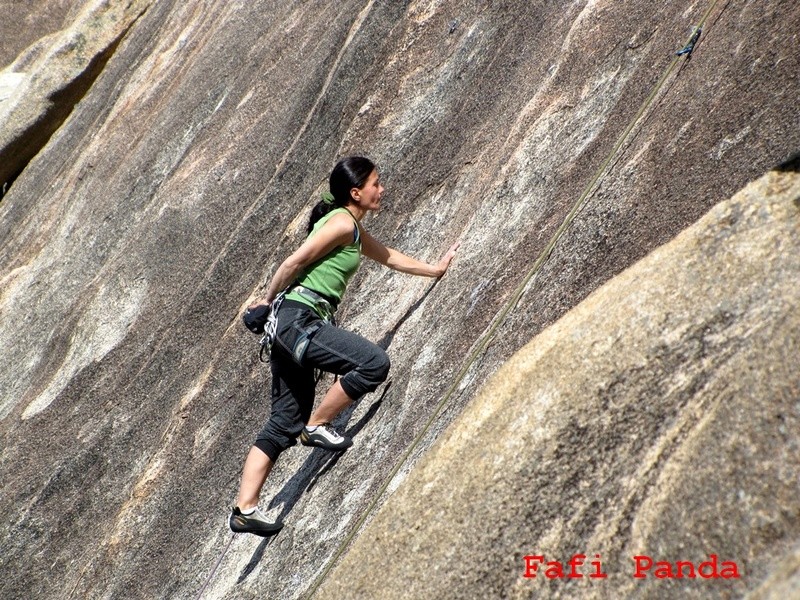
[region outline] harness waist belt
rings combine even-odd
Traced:
[[[336,308],[330,301],[329,299],[315,291],[298,284],[291,287],[287,292],[294,292],[298,294],[313,303],[315,307],[324,319],[329,321],[333,321],[333,316],[335,312]]]

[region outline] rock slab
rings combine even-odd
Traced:
[[[15,118],[0,123],[55,124],[50,99],[68,99],[69,115],[39,144],[0,202],[0,597],[153,598],[261,598],[297,598],[309,590],[365,514],[393,470],[392,491],[493,372],[515,352],[594,290],[800,148],[800,54],[796,53],[800,16],[795,0],[716,2],[692,57],[682,58],[513,312],[463,379],[455,378],[619,138],[710,3],[667,3],[651,0],[555,2],[534,1],[220,0],[86,0],[74,3],[35,35],[16,38],[7,51],[18,56],[0,79],[0,106],[14,107]],[[386,347],[392,359],[391,387],[367,398],[339,422],[357,443],[341,457],[297,447],[282,456],[262,495],[264,505],[283,515],[288,526],[275,539],[231,538],[224,521],[236,492],[243,457],[269,412],[269,372],[257,359],[256,339],[242,327],[238,314],[280,263],[302,240],[304,223],[338,157],[363,152],[379,163],[387,190],[381,212],[364,224],[377,239],[425,261],[435,261],[456,240],[463,242],[450,272],[438,282],[398,274],[366,261],[348,289],[338,321]],[[30,20],[53,1],[14,3]],[[34,70],[54,85],[11,96],[31,83]],[[422,429],[452,386],[456,391],[426,433]],[[13,145],[13,135],[0,149],[16,161]],[[401,462],[412,440],[422,435],[410,458]]]
[[[772,172],[709,212],[696,224],[597,290],[503,365],[380,510],[318,594],[318,598],[732,598],[760,588],[753,598],[780,597],[780,590],[797,590],[796,548],[800,538],[800,358],[800,315],[797,292],[800,281],[800,173]],[[649,556],[654,561],[708,561],[710,555],[736,563],[739,579],[655,578],[653,569],[634,579],[634,556]],[[547,579],[543,565],[535,578],[524,576],[528,554],[566,562],[576,552],[587,555],[583,578]],[[607,578],[591,579],[589,563],[598,554]]]

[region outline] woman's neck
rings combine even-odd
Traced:
[[[356,220],[360,222],[365,215],[367,211],[360,206],[352,202],[345,205],[344,208],[346,208]]]

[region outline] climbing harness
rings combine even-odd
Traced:
[[[287,292],[293,292],[298,294],[312,303],[315,311],[323,320],[334,325],[336,325],[334,315],[335,309],[331,303],[327,298],[313,290],[298,284],[296,284],[288,288]]]
[[[296,293],[312,303],[314,311],[321,317],[322,321],[316,321],[306,328],[296,341],[292,350],[293,359],[299,364],[303,364],[301,363],[313,335],[322,327],[325,322],[335,326],[336,322],[334,317],[335,309],[331,303],[327,298],[313,290],[296,283],[286,290],[284,294],[291,292]],[[315,387],[323,376],[323,371],[319,369],[315,369]],[[334,381],[338,381],[338,375],[334,375]]]
[[[329,300],[315,291],[298,284],[293,284],[276,296],[270,306],[246,311],[243,317],[246,326],[254,333],[263,333],[260,343],[259,358],[261,362],[267,362],[277,335],[277,315],[280,307],[286,295],[290,292],[296,293],[310,302],[313,308],[323,321],[335,325],[335,309]],[[295,346],[293,353],[299,364],[312,333],[321,327],[321,322],[312,330],[308,329]]]
[[[322,327],[324,322],[336,325],[334,314],[335,309],[328,299],[314,291],[298,284],[293,284],[276,296],[269,308],[263,323],[263,335],[260,341],[259,360],[264,363],[269,362],[271,351],[277,337],[277,317],[279,309],[286,295],[290,292],[296,293],[312,303],[316,313],[321,317],[322,321],[316,321],[306,328],[297,339],[291,351],[292,357],[300,365],[313,335]],[[245,323],[251,331],[258,332],[259,320],[255,326],[247,320],[249,310],[245,315]],[[323,374],[321,370],[315,368],[315,385],[318,384]],[[334,380],[338,380],[337,374]]]
[[[264,334],[259,343],[261,347],[258,353],[258,359],[262,362],[269,362],[269,356],[278,333],[278,310],[289,292],[295,292],[311,302],[314,306],[314,311],[326,322],[336,325],[336,320],[333,315],[335,310],[328,299],[314,291],[297,284],[288,287],[275,297],[265,314],[257,314],[253,317],[250,311],[245,311],[244,320],[248,329],[254,333],[260,333],[262,325]],[[305,344],[301,349],[295,348],[293,354],[301,356],[312,332],[308,332],[308,335],[304,336]]]
[[[422,429],[417,435],[389,473],[382,484],[374,494],[371,501],[340,544],[312,585],[302,597],[309,598],[318,590],[355,536],[375,509],[394,478],[428,432],[450,399],[458,389],[469,370],[481,354],[489,345],[510,311],[517,305],[532,279],[536,275],[576,216],[616,155],[627,140],[635,127],[660,91],[682,55],[690,55],[701,33],[701,28],[719,0],[711,0],[710,4],[685,47],[675,56],[618,140],[607,157],[597,170],[574,205],[550,240],[547,246],[537,258],[532,267],[517,287],[511,297],[496,316],[489,328],[481,337]]]

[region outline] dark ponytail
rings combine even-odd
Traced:
[[[316,222],[334,209],[347,205],[353,199],[350,193],[353,188],[362,188],[375,167],[374,163],[366,158],[358,156],[351,156],[342,159],[338,162],[331,173],[329,180],[330,193],[324,193],[323,198],[312,210],[307,230],[311,232]]]

